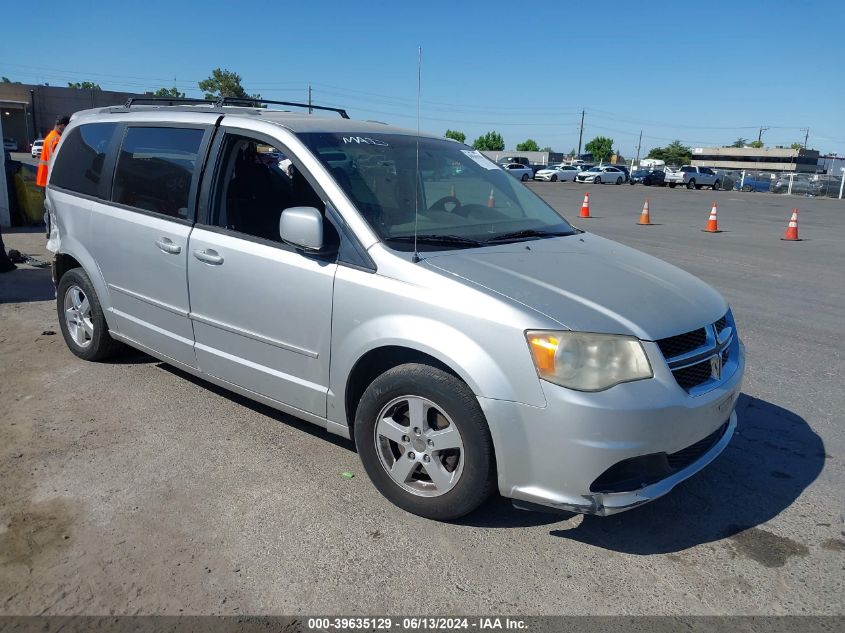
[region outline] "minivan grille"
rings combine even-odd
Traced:
[[[706,333],[704,327],[700,329],[674,336],[658,340],[657,343],[663,354],[667,359],[685,354],[694,350],[702,346],[706,343]]]
[[[695,388],[714,379],[711,359],[713,355],[720,354],[722,366],[729,361],[730,355],[730,339],[724,343],[725,347],[720,350],[717,344],[717,336],[731,324],[730,313],[726,314],[711,325],[678,335],[655,341],[669,364],[677,368],[672,368],[672,372],[679,386],[688,392]],[[676,367],[683,364],[686,355],[693,355],[689,360],[701,359],[697,362],[681,367]]]

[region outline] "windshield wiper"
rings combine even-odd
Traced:
[[[453,235],[422,234],[416,236],[416,241],[422,244],[466,246],[481,246],[485,243],[474,239]],[[413,235],[405,235],[386,238],[387,241],[403,241],[413,243],[415,238]]]
[[[574,235],[574,232],[570,231],[566,232],[556,231],[549,231],[533,229],[526,229],[524,230],[516,231],[502,234],[486,240],[486,243],[492,243],[516,240],[523,238],[532,238],[553,237]]]

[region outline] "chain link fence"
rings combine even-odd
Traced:
[[[845,193],[843,185],[843,176],[824,174],[762,172],[745,170],[715,170],[723,177],[724,189],[731,189],[748,192],[765,192],[786,195],[793,195],[811,197],[845,198]],[[733,185],[729,186],[730,181]]]

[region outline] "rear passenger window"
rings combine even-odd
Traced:
[[[103,165],[105,161],[107,148],[117,127],[117,123],[93,123],[81,125],[73,129],[64,140],[61,151],[57,154],[50,180],[50,184],[78,193],[95,196],[99,196]]]
[[[188,206],[192,180],[196,166],[204,130],[195,128],[131,127],[126,131],[120,151],[115,174],[112,198],[114,202],[165,215],[184,219],[188,218]]]

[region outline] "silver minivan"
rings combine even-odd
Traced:
[[[47,196],[59,320],[68,348],[81,359],[102,360],[128,345],[211,382],[353,439],[369,478],[386,498],[411,513],[447,521],[475,510],[495,489],[521,507],[547,507],[606,516],[658,498],[714,460],[730,441],[737,424],[734,410],[744,371],[744,351],[726,300],[702,281],[659,260],[572,226],[534,193],[475,150],[457,142],[370,122],[288,112],[222,103],[136,104],[77,112],[64,134],[51,165]]]

